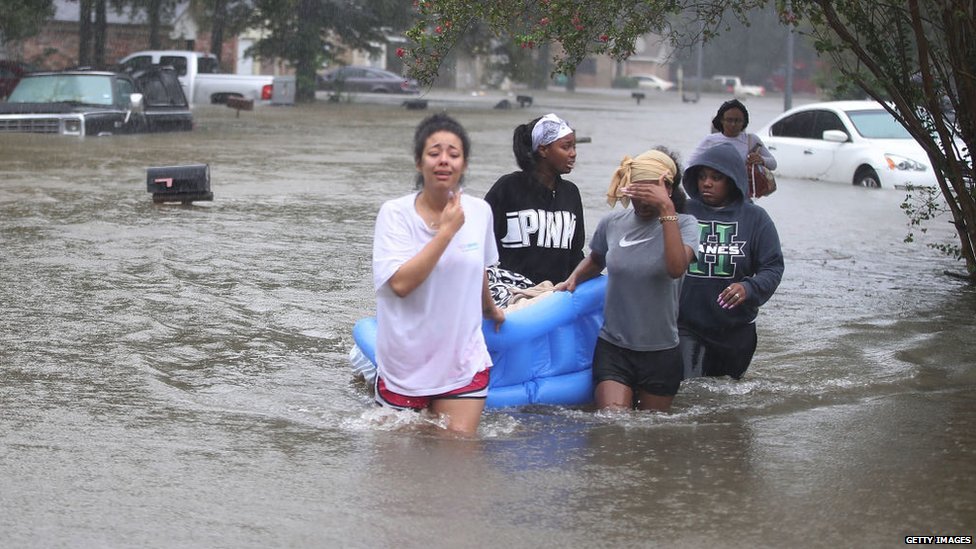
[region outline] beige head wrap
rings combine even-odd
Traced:
[[[646,180],[657,181],[663,173],[668,181],[672,181],[677,171],[677,166],[670,156],[660,150],[650,150],[634,158],[625,156],[620,165],[616,170],[612,178],[607,194],[607,202],[612,208],[619,199],[625,207],[629,205],[630,198],[619,192],[633,181],[642,181]]]

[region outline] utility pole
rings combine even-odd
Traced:
[[[703,74],[703,56],[704,34],[705,24],[702,20],[697,46],[696,73],[697,71],[696,92],[696,102],[701,98]]]
[[[784,87],[784,111],[788,110],[792,108],[793,81],[794,71],[794,28],[792,24],[788,24],[788,33],[786,39],[786,67]],[[791,0],[787,0],[785,6],[787,13],[792,12]]]

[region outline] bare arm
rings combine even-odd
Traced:
[[[680,227],[675,208],[666,185],[665,177],[661,176],[657,184],[641,182],[635,182],[624,189],[624,193],[633,198],[652,205],[657,209],[664,236],[665,266],[670,277],[677,279],[683,275],[694,256],[694,251],[683,243],[681,236]]]
[[[505,321],[505,312],[495,304],[490,291],[486,272],[484,276],[482,297],[483,313],[484,317],[490,320],[494,321],[496,333],[500,328],[501,324]]]
[[[554,291],[565,291],[574,292],[578,284],[595,277],[603,271],[603,257],[595,252],[591,251],[589,255],[582,260],[566,280],[558,283],[554,287]]]
[[[770,170],[775,170],[777,166],[776,159],[759,138],[754,134],[749,134],[749,139],[751,144],[751,148],[747,155],[746,161],[748,165],[757,164],[761,164]]]
[[[666,270],[671,278],[676,279],[684,275],[689,265],[692,261],[694,257],[694,251],[684,244],[682,240],[679,221],[676,219],[662,222],[665,243],[665,254]],[[677,216],[672,213],[671,216]]]

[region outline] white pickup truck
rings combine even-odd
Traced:
[[[176,70],[185,95],[193,103],[226,103],[228,98],[234,97],[259,101],[272,99],[273,76],[253,75],[220,74],[217,58],[211,53],[176,50],[151,50],[132,53],[119,61],[121,70],[131,73],[156,65],[172,66]]]
[[[763,86],[742,84],[740,77],[727,75],[714,75],[711,80],[718,82],[727,91],[731,92],[737,97],[741,98],[747,96],[761,96],[765,95],[765,90]]]

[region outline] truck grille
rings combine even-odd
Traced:
[[[60,118],[23,118],[21,119],[16,119],[0,120],[0,132],[7,133],[52,133],[57,134],[60,130]]]

